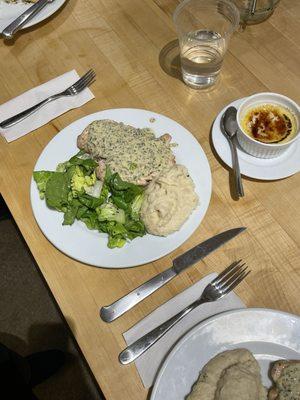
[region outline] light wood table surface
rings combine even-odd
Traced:
[[[173,0],[70,0],[54,17],[22,33],[13,44],[0,43],[0,100],[1,104],[29,89],[74,68],[81,74],[91,67],[97,72],[97,82],[91,87],[96,98],[79,109],[70,111],[37,130],[9,144],[4,139],[0,139],[0,190],[45,279],[107,400],[146,400],[148,391],[144,389],[134,365],[122,366],[118,363],[118,354],[125,345],[122,333],[162,303],[212,271],[219,271],[235,259],[243,258],[252,269],[252,273],[236,292],[248,307],[266,307],[300,314],[300,213],[300,174],[270,183],[244,178],[245,197],[237,202],[231,196],[228,169],[217,159],[210,143],[210,131],[212,123],[218,112],[231,101],[257,92],[268,91],[279,92],[300,102],[300,45],[299,40],[300,2],[293,0],[282,0],[274,15],[266,22],[246,29],[233,37],[223,66],[220,80],[213,90],[201,92],[188,88],[179,80],[164,71],[159,60],[162,49],[176,38],[171,16],[178,2]],[[201,225],[187,242],[171,254],[153,263],[132,269],[112,270],[91,267],[72,260],[53,247],[42,234],[34,220],[30,204],[29,189],[33,168],[40,153],[54,135],[77,118],[100,110],[120,107],[131,107],[147,109],[163,114],[175,120],[192,132],[199,141],[209,159],[213,180],[213,190],[209,209]],[[209,256],[112,324],[105,324],[99,318],[99,307],[108,304],[170,265],[173,258],[205,239],[224,230],[245,225],[248,230]],[[176,64],[172,70],[176,76]]]

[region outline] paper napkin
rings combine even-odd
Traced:
[[[69,110],[79,107],[94,98],[94,96],[90,90],[87,88],[75,96],[63,97],[47,104],[33,114],[22,121],[9,128],[0,130],[1,135],[9,142],[13,141],[26,134],[44,125],[53,119]],[[74,69],[49,81],[39,86],[29,90],[5,103],[0,106],[0,122],[36,104],[50,96],[60,92],[64,90],[77,81],[80,77]]]
[[[137,359],[135,363],[142,381],[145,388],[149,388],[154,382],[155,377],[163,361],[171,349],[178,340],[181,337],[193,327],[201,321],[213,315],[229,310],[234,309],[245,308],[245,304],[241,301],[237,295],[232,292],[216,302],[202,304],[191,312],[180,321],[155,344],[141,356]],[[132,343],[145,334],[175,314],[194,301],[199,298],[206,285],[214,279],[218,274],[212,273],[196,283],[158,308],[126,332],[123,335],[128,345]]]

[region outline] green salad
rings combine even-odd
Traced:
[[[108,248],[123,247],[127,241],[146,234],[145,226],[141,220],[139,212],[144,198],[144,187],[123,181],[117,173],[112,173],[109,167],[106,167],[104,182],[97,179],[95,170],[98,165],[96,161],[92,159],[84,152],[80,151],[68,161],[58,164],[56,171],[33,171],[33,177],[39,190],[40,198],[45,200],[48,207],[64,213],[63,225],[72,225],[76,219],[84,222],[88,229],[94,229],[108,234]]]

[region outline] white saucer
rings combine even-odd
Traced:
[[[264,180],[273,180],[285,178],[294,174],[300,171],[300,140],[297,140],[292,146],[287,149],[288,150],[278,157],[270,159],[266,159],[258,158],[248,154],[238,146],[238,154],[240,165],[240,169],[242,174],[249,177]],[[243,99],[239,99],[229,104],[219,113],[214,122],[212,129],[212,141],[215,149],[221,159],[227,166],[232,167],[232,161],[230,148],[227,140],[221,131],[220,126],[221,117],[225,111],[230,106],[234,106],[237,108]]]

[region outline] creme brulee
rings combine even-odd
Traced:
[[[269,144],[284,143],[290,141],[295,137],[297,130],[297,121],[295,116],[288,108],[275,104],[261,104],[249,108],[245,113],[241,123],[244,132],[252,138],[258,141]]]

